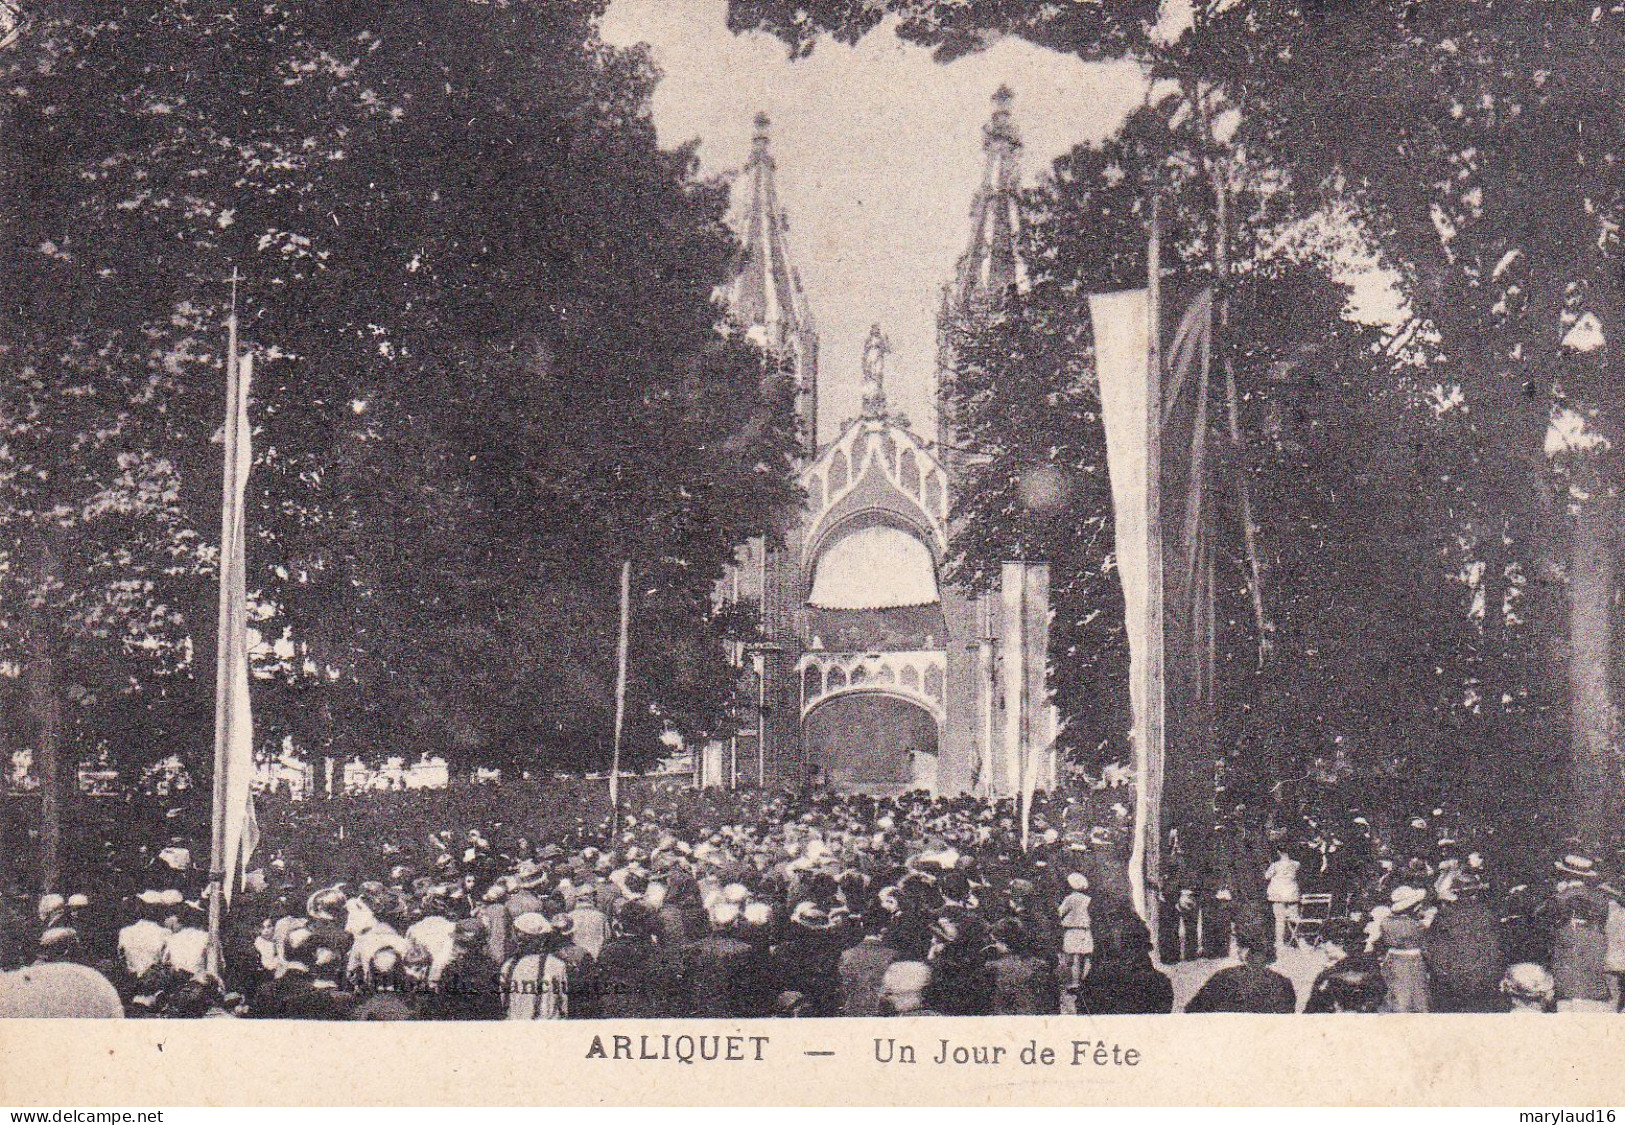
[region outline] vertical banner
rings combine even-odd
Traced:
[[[1002,569],[1002,677],[1005,706],[1004,729],[1004,791],[1018,799],[1023,847],[1028,843],[1031,801],[1037,789],[1050,786],[1053,770],[1048,758],[1054,748],[1047,679],[1047,649],[1049,626],[1049,566],[1043,563],[1005,562]]]
[[[259,839],[252,806],[252,783],[255,770],[247,635],[248,613],[246,594],[246,487],[252,461],[248,403],[252,369],[252,355],[236,356],[235,320],[233,316],[228,363],[228,408],[224,431],[224,473],[220,578],[220,611],[217,654],[214,807],[214,849],[210,869],[221,878],[220,891],[228,903],[245,863]]]
[[[620,570],[619,591],[619,607],[612,754],[609,781],[609,797],[614,834],[618,837],[620,829],[619,786],[621,752],[624,726],[629,634],[631,559],[626,558]]]
[[[1021,631],[1025,649],[1022,659],[1025,687],[1023,691],[1020,790],[1022,822],[1024,835],[1029,824],[1032,799],[1039,788],[1047,789],[1052,785],[1054,729],[1047,678],[1050,617],[1049,601],[1050,569],[1048,563],[1029,563],[1022,566],[1024,624]]]
[[[1160,815],[1164,833],[1176,827],[1187,842],[1213,825],[1214,715],[1215,620],[1214,593],[1217,528],[1213,493],[1220,462],[1213,393],[1220,385],[1213,377],[1214,289],[1205,287],[1165,302],[1163,308],[1180,311],[1176,323],[1171,316],[1162,354],[1165,389],[1162,403],[1158,489],[1162,514],[1166,727]]]
[[[1019,796],[1021,775],[1023,719],[1027,679],[1024,664],[1027,648],[1024,637],[1027,618],[1023,605],[1025,563],[1004,562],[1001,573],[1001,640],[1000,683],[1004,706],[1002,767],[996,778],[990,778],[990,788],[996,785],[998,793]]]
[[[998,795],[995,766],[997,753],[996,730],[998,667],[994,629],[994,602],[991,594],[981,594],[977,601],[979,662],[977,667],[978,693],[980,698],[981,742],[976,784],[977,788],[991,803]]]
[[[1160,786],[1163,757],[1163,714],[1161,588],[1161,544],[1157,462],[1159,458],[1160,378],[1154,369],[1153,300],[1147,289],[1090,296],[1090,306],[1114,515],[1116,565],[1123,592],[1130,657],[1130,692],[1136,799],[1134,844],[1129,873],[1135,911],[1151,923],[1147,879],[1156,880]]]

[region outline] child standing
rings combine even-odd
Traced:
[[[1083,873],[1074,871],[1066,877],[1070,891],[1060,904],[1059,911],[1063,932],[1062,951],[1068,973],[1069,989],[1076,992],[1088,974],[1094,946],[1091,911],[1092,898],[1087,892],[1089,884]]]

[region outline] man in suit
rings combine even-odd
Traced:
[[[1241,959],[1240,965],[1220,970],[1206,982],[1185,1008],[1190,1013],[1233,1012],[1261,1014],[1290,1014],[1296,1010],[1296,997],[1293,985],[1286,977],[1268,968],[1268,953],[1272,945],[1271,936],[1261,918],[1248,916],[1239,920],[1235,928],[1235,939]]]

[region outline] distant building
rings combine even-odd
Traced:
[[[729,295],[734,315],[771,357],[767,377],[792,379],[804,443],[800,481],[808,497],[777,550],[756,539],[743,546],[719,596],[755,610],[759,635],[733,649],[745,684],[736,735],[706,748],[698,760],[702,784],[779,787],[815,784],[880,793],[920,787],[936,792],[1012,794],[1029,767],[1039,788],[1053,780],[1053,720],[1043,692],[1043,636],[1048,604],[1014,569],[1016,589],[977,596],[946,581],[955,481],[968,456],[957,449],[952,417],[939,416],[940,442],[927,441],[889,402],[885,389],[890,345],[879,325],[872,328],[860,357],[839,357],[836,377],[862,381],[862,408],[827,445],[818,445],[819,335],[788,244],[786,219],[778,204],[768,119],[759,115],[750,163],[744,255]],[[954,319],[992,311],[1020,279],[1016,240],[1020,142],[1011,120],[1009,90],[1000,89],[984,137],[986,172],[972,204],[972,232],[954,279],[943,294],[938,372],[951,367],[947,327]],[[1018,588],[1029,591],[1025,615],[1012,612]],[[1023,700],[1028,703],[1029,723],[1014,721]]]

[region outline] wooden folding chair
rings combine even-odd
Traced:
[[[1332,895],[1324,893],[1306,893],[1301,896],[1298,906],[1297,918],[1288,922],[1286,937],[1289,943],[1307,940],[1310,945],[1317,945],[1323,936],[1326,922],[1330,919]]]

